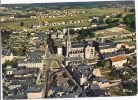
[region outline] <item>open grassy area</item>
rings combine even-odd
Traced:
[[[51,67],[58,67],[58,65],[56,61],[52,61],[52,63]]]
[[[11,29],[15,29],[19,30],[25,28],[29,28],[27,26],[31,24],[38,24],[38,23],[37,19],[34,20],[32,19],[28,20],[22,22],[24,22],[24,26],[20,26],[20,21],[16,22],[12,22],[4,23],[1,24],[2,27],[7,27]]]
[[[123,42],[129,45],[130,46],[136,46],[136,42],[132,41],[125,41],[127,42]]]

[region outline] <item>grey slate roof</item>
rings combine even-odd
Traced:
[[[16,68],[4,68],[4,70],[9,71],[16,71],[18,69]]]
[[[61,92],[68,93],[70,90],[70,88],[64,88],[60,86],[58,87],[56,87],[51,90],[55,91],[55,93]]]
[[[78,94],[83,93],[82,89],[80,87],[76,86],[75,86],[73,90],[73,93],[74,91],[75,95],[80,95]]]
[[[106,79],[99,79],[99,82],[109,82],[109,80],[105,78]]]
[[[97,84],[91,84],[90,87],[90,89],[94,90],[99,89],[100,89],[99,85]]]
[[[75,93],[69,93],[71,94],[63,95],[59,98],[75,98]]]
[[[117,47],[115,46],[117,45],[113,44],[108,46],[99,47],[100,50],[104,49],[115,48]]]
[[[83,59],[80,57],[68,57],[64,59],[67,61],[79,61]]]
[[[44,52],[41,51],[37,52],[39,51],[35,51],[33,52],[27,52],[28,57],[32,59],[37,59],[35,60],[41,59],[41,56],[44,55]]]
[[[11,55],[11,51],[7,49],[3,49],[2,51],[2,55],[6,56],[10,56]]]
[[[92,45],[90,43],[86,43],[84,44],[76,44],[72,45],[72,48],[84,48],[89,45],[90,46]]]
[[[25,91],[30,93],[31,92],[32,93],[37,92],[41,92],[42,90],[42,86],[40,85],[36,85],[34,86],[30,86],[32,87],[28,89]]]
[[[2,55],[6,56],[8,51],[9,50],[4,49],[3,51],[2,49]]]
[[[27,99],[27,96],[24,94],[18,94],[18,95],[6,96],[6,99]]]
[[[11,85],[20,85],[22,83],[20,81],[16,80],[12,80],[10,84]]]
[[[78,97],[85,97],[87,96],[83,93],[80,93]]]
[[[121,51],[117,52],[107,53],[103,54],[103,58],[105,59],[116,56],[120,55],[124,55],[125,53],[125,51]]]

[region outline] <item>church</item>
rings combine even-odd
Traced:
[[[67,34],[66,47],[66,58],[69,57],[81,57],[83,59],[93,59],[94,57],[94,52],[95,48],[91,46],[93,45],[89,43],[81,44],[73,44],[72,46],[70,38],[69,29],[68,30]]]

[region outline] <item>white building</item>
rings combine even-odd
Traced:
[[[44,98],[43,91],[42,87],[30,87],[27,91],[27,98],[30,99],[40,99]]]
[[[57,50],[57,54],[62,54],[63,50],[62,52],[62,47],[58,47]]]
[[[118,56],[110,59],[110,64],[113,68],[114,67],[118,69],[123,67],[123,65],[127,62],[127,58],[123,55],[119,56]]]
[[[2,57],[1,61],[2,59],[2,64],[6,62],[5,61],[9,60],[10,61],[14,58],[13,55],[13,54],[10,50],[4,49],[2,51]]]

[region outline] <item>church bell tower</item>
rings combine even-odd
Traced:
[[[67,35],[66,48],[66,57],[69,57],[69,53],[71,50],[71,42],[70,38],[69,29],[67,31]]]

